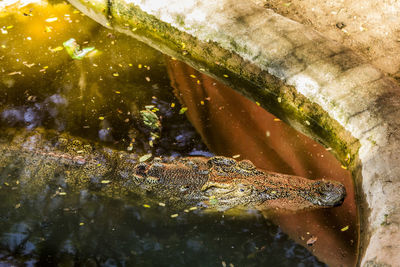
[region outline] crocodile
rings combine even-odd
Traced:
[[[343,202],[346,194],[345,188],[340,182],[325,180],[311,180],[301,177],[270,172],[256,168],[250,160],[238,161],[232,158],[222,156],[206,157],[155,157],[151,159],[136,154],[110,148],[94,142],[52,130],[37,128],[31,131],[12,128],[2,130],[0,141],[0,181],[5,184],[15,184],[29,193],[38,188],[55,191],[55,195],[63,195],[66,191],[91,190],[113,197],[138,196],[149,198],[178,207],[198,206],[219,210],[225,210],[233,208],[266,210],[275,209],[294,211],[337,206]]]

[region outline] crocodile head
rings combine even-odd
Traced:
[[[205,200],[203,203],[209,207],[210,206],[219,210],[224,210],[237,207],[248,206],[254,206],[264,200],[264,193],[251,183],[249,178],[262,174],[251,162],[246,160],[238,162],[233,159],[220,156],[210,158],[207,162],[209,174],[209,180],[202,186],[201,191]]]
[[[330,207],[339,206],[343,201],[346,195],[346,191],[344,186],[338,182],[330,181],[326,181],[320,180],[312,183],[309,189],[301,194],[304,198],[315,205],[323,207]]]
[[[291,210],[298,210],[337,206],[341,204],[346,194],[344,186],[338,182],[321,180],[315,181],[296,176],[273,173],[262,171],[256,168],[250,161],[246,160],[238,162],[234,159],[223,157],[213,157],[207,161],[209,173],[209,179],[201,189],[205,198],[209,198],[205,202],[209,205],[221,210],[229,209],[235,207],[253,207],[265,209],[277,208]]]

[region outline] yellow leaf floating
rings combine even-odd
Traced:
[[[148,154],[144,155],[139,158],[139,162],[144,162],[151,158],[152,156],[151,152],[150,154]]]
[[[51,52],[55,52],[60,51],[64,49],[62,46],[58,46],[49,50],[53,51]]]
[[[182,107],[179,112],[179,114],[183,114],[189,109],[186,107]]]
[[[58,20],[58,18],[56,17],[51,17],[53,18],[49,18],[44,21],[51,23],[52,22],[54,22]]]
[[[348,224],[347,226],[344,227],[340,230],[343,232],[348,230],[349,228]]]
[[[173,214],[169,217],[174,218],[175,218],[179,216],[178,214]]]
[[[146,204],[144,204],[143,207],[148,208],[150,208],[150,205]]]
[[[108,180],[102,180],[101,183],[104,184],[108,184],[112,181]]]

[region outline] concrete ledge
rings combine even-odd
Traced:
[[[104,25],[133,36],[164,52],[180,59],[228,84],[250,98],[261,103],[265,108],[289,123],[300,131],[333,148],[338,158],[352,171],[358,191],[358,202],[361,219],[361,238],[359,264],[365,266],[396,266],[400,261],[400,89],[395,82],[344,47],[325,38],[318,33],[302,25],[248,2],[232,0],[205,1],[195,0],[170,0],[166,1],[150,0],[68,0],[83,12]]]

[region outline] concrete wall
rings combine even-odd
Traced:
[[[339,159],[352,171],[358,191],[358,204],[361,218],[361,239],[359,264],[365,266],[400,266],[400,88],[394,81],[386,77],[379,71],[344,47],[325,38],[313,30],[246,1],[228,0],[201,1],[197,0],[91,0],[68,0],[82,11],[105,26],[133,36],[168,54],[183,60],[196,68],[217,78],[238,90],[299,130],[333,149]]]

